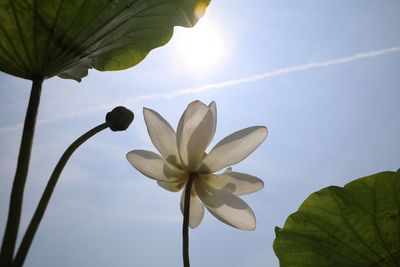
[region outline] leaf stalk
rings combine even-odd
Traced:
[[[43,77],[33,78],[32,87],[24,124],[21,142],[15,175],[12,187],[8,215],[0,255],[0,266],[10,266],[14,252],[20,223],[23,200],[23,195],[29,168],[30,159],[36,122],[40,101],[42,86],[44,79]]]

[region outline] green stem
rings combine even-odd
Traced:
[[[58,181],[60,175],[67,162],[76,149],[86,141],[93,136],[103,130],[109,127],[109,123],[103,123],[85,133],[69,146],[60,159],[55,168],[49,180],[42,196],[31,221],[25,234],[23,238],[20,246],[12,265],[14,267],[22,267],[30,247],[38,228],[43,217],[47,206]]]
[[[0,266],[7,266],[11,263],[15,248],[21,216],[24,189],[28,172],[32,145],[40,99],[44,78],[40,77],[33,80],[29,102],[26,114],[20,147],[16,170],[11,193],[8,215],[3,241],[0,254]]]
[[[196,176],[196,174],[190,174],[190,175],[187,182],[185,190],[184,203],[184,209],[183,226],[182,230],[183,240],[183,259],[184,267],[190,267],[189,254],[189,227],[190,205],[190,198],[192,186],[193,181]]]

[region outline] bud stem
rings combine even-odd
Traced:
[[[86,141],[93,136],[103,130],[109,127],[109,123],[102,123],[87,132],[81,136],[69,146],[60,159],[55,168],[49,180],[42,196],[31,221],[25,234],[23,238],[13,263],[12,267],[22,267],[26,257],[34,237],[41,221],[56,185],[58,181],[60,175],[62,171],[70,157],[77,148]]]

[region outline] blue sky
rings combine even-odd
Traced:
[[[253,232],[243,232],[222,224],[207,212],[201,225],[190,233],[191,266],[210,266],[255,267],[279,265],[272,248],[275,226],[282,226],[288,215],[295,211],[309,194],[328,185],[343,185],[353,179],[377,172],[399,169],[400,104],[400,21],[398,1],[250,1],[212,1],[202,22],[216,27],[223,42],[223,55],[214,65],[200,68],[186,65],[177,50],[180,40],[187,38],[193,29],[179,29],[169,44],[155,50],[139,65],[129,70],[103,73],[93,71],[80,83],[54,78],[45,82],[24,205],[22,227],[26,226],[54,165],[67,146],[85,131],[103,121],[105,113],[113,107],[122,104],[134,110],[136,118],[128,131],[121,133],[105,131],[89,141],[74,154],[62,176],[37,235],[26,263],[26,267],[47,266],[181,266],[181,214],[179,208],[180,194],[167,192],[132,168],[125,159],[125,154],[132,149],[147,149],[155,151],[147,134],[142,115],[142,107],[148,107],[158,111],[175,127],[187,104],[197,99],[207,103],[216,100],[218,111],[217,131],[212,145],[229,133],[252,125],[266,125],[269,129],[269,135],[263,145],[247,159],[234,167],[237,171],[250,173],[264,180],[265,189],[244,198],[257,215],[257,229]],[[0,229],[4,229],[5,217],[21,132],[20,125],[23,121],[31,82],[0,73]],[[329,66],[306,69],[306,65],[313,62],[337,62]],[[267,74],[262,78],[253,80],[254,75]],[[347,62],[331,61],[347,57]],[[297,67],[296,71],[287,71],[291,67]],[[280,69],[280,75],[270,75]]]

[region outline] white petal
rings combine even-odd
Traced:
[[[174,165],[181,165],[178,153],[176,142],[176,136],[175,132],[168,122],[158,113],[155,111],[150,109],[144,108],[143,113],[148,132],[153,144],[158,150],[163,157],[169,162]]]
[[[161,187],[171,192],[177,192],[181,190],[184,186],[186,182],[186,179],[183,179],[177,182],[173,182],[157,181],[157,184]]]
[[[215,188],[220,190],[224,190],[232,193],[238,196],[252,193],[261,190],[264,186],[263,181],[258,178],[244,173],[228,171],[226,171],[222,174],[216,175],[203,175],[199,177],[209,185]]]
[[[253,212],[249,206],[242,200],[238,197],[228,191],[215,189],[202,181],[200,178],[195,181],[195,188],[201,201],[206,207],[216,218],[225,223],[239,229],[248,231],[255,230],[256,225],[256,221],[255,216]]]
[[[212,101],[208,106],[210,110],[212,113],[214,125],[213,128],[214,132],[212,133],[212,137],[210,139],[210,143],[213,138],[216,130],[217,120],[217,111],[216,102],[214,101]]]
[[[200,224],[204,216],[204,206],[201,202],[196,193],[193,187],[192,186],[192,191],[190,197],[189,219],[189,224],[190,228],[194,229],[195,228]],[[186,190],[186,186],[185,188],[182,192],[180,204],[182,215],[184,214],[184,205],[185,201],[184,198]]]
[[[199,101],[194,101],[188,105],[179,122],[177,130],[177,144],[180,157],[183,164],[187,170],[195,172],[201,160],[205,150],[211,141],[215,131],[216,125],[216,109],[215,104],[211,103],[209,107]]]
[[[256,127],[251,127],[235,132],[221,140],[208,154],[204,159],[200,167],[200,172],[214,172],[222,169],[227,166],[235,164],[243,160],[250,154],[264,141],[267,136],[268,131],[266,127],[260,126],[254,126]]]
[[[126,157],[133,167],[146,176],[153,179],[169,182],[175,182],[184,178],[187,176],[186,173],[173,166],[165,161],[162,157],[155,153],[150,151],[142,150],[134,150],[127,153]]]

